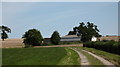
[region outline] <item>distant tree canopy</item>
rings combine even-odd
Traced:
[[[81,41],[86,42],[87,41],[91,41],[91,39],[93,36],[98,37],[102,36],[98,34],[100,33],[98,33],[99,31],[96,24],[95,26],[93,23],[87,22],[86,26],[83,21],[82,23],[81,21],[80,25],[73,28],[73,31],[69,31],[68,35],[76,35],[81,37]]]
[[[8,37],[7,33],[11,33],[11,29],[6,26],[2,26],[4,25],[0,26],[1,38],[4,42],[4,39],[7,39]]]
[[[51,42],[56,45],[58,45],[60,41],[60,39],[61,39],[59,34],[58,31],[54,31],[51,37]]]
[[[39,31],[35,29],[31,29],[26,32],[25,33],[22,38],[24,38],[23,44],[24,43],[26,45],[37,46],[35,45],[40,45],[42,43],[43,39],[42,35],[41,35],[40,31]]]

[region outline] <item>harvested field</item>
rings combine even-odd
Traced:
[[[24,47],[23,40],[24,39],[5,39],[4,41],[0,40],[0,48],[20,48]],[[44,47],[69,47],[78,46],[82,46],[82,44],[72,44],[68,45],[59,45],[45,46],[35,46],[35,48]]]
[[[24,46],[23,43],[23,39],[5,39],[4,41],[0,40],[0,44],[1,42],[0,47],[1,48],[22,48]]]

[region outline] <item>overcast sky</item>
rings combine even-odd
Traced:
[[[9,34],[9,38],[21,38],[25,31],[26,31],[33,28],[40,30],[44,38],[45,37],[50,37],[53,32],[53,31],[57,30],[60,34],[62,36],[67,35],[70,30],[72,30],[73,27],[78,26],[80,22],[88,22],[88,21],[93,23],[97,25],[100,31],[100,34],[103,35],[117,35],[118,33],[118,3],[116,2],[3,2],[2,5],[2,24],[7,26],[11,28],[12,29],[12,33]]]

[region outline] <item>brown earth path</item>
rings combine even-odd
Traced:
[[[92,53],[88,51],[84,50],[81,50],[91,55],[99,60],[105,65],[107,66],[105,67],[116,67],[116,66],[107,60],[103,58]]]
[[[79,55],[81,63],[80,62],[81,66],[79,67],[87,67],[85,66],[89,67],[92,67],[89,62],[86,56],[80,52],[75,49],[77,48],[69,48],[73,50]]]
[[[71,44],[69,45],[58,45],[46,46],[34,46],[34,48],[45,47],[79,47],[84,45],[82,44]]]
[[[103,58],[92,53],[88,51],[84,50],[81,50],[91,55],[101,61],[105,66],[106,67],[116,67],[114,64]],[[86,56],[80,52],[75,49],[77,48],[70,48],[73,50],[76,52],[77,52],[77,53],[80,57],[81,61],[81,65],[83,65],[80,67],[85,67],[83,66],[87,65],[87,67],[92,67],[89,62]]]

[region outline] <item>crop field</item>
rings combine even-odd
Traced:
[[[78,65],[80,64],[79,57],[74,51],[68,48],[58,47],[53,47],[49,48],[3,48],[3,53],[2,55],[3,59],[2,57],[3,66],[6,65]]]
[[[5,39],[4,41],[0,40],[0,48],[23,48],[24,46],[23,39]],[[66,44],[62,45],[63,44],[59,45],[53,45],[52,43],[52,46],[50,45],[44,46],[45,47],[50,47],[51,46],[52,47],[63,47],[76,46],[82,46],[82,44],[68,44],[70,45]],[[34,46],[37,47],[43,47],[43,46]]]
[[[104,64],[99,60],[91,55],[89,55],[89,54],[82,51],[82,50],[86,50],[91,52],[106,59],[107,60],[118,66],[120,66],[120,61],[117,59],[120,58],[120,56],[115,54],[110,53],[103,51],[92,48],[90,48],[82,47],[82,44],[76,44],[78,45],[73,44],[67,45],[60,45],[44,46],[39,46],[28,48],[22,48],[23,46],[23,42],[22,44],[23,39],[7,39],[4,41],[2,41],[2,63],[3,67],[10,67],[8,66],[13,67],[17,67],[13,65],[19,65],[17,66],[24,65],[22,66],[27,65],[33,65],[33,66],[34,67],[34,65],[45,65],[49,66],[50,65],[55,65],[60,66],[65,65],[69,66],[68,65],[72,66],[73,65],[81,65],[81,59],[78,53],[77,53],[73,50],[69,48],[76,48],[77,51],[81,53],[87,57],[89,63],[94,67],[99,66],[99,67],[103,66],[104,67]],[[95,61],[97,62],[94,62]]]
[[[5,39],[4,41],[0,40],[0,44],[1,42],[0,47],[1,48],[22,48],[24,46],[23,43],[23,39]]]

